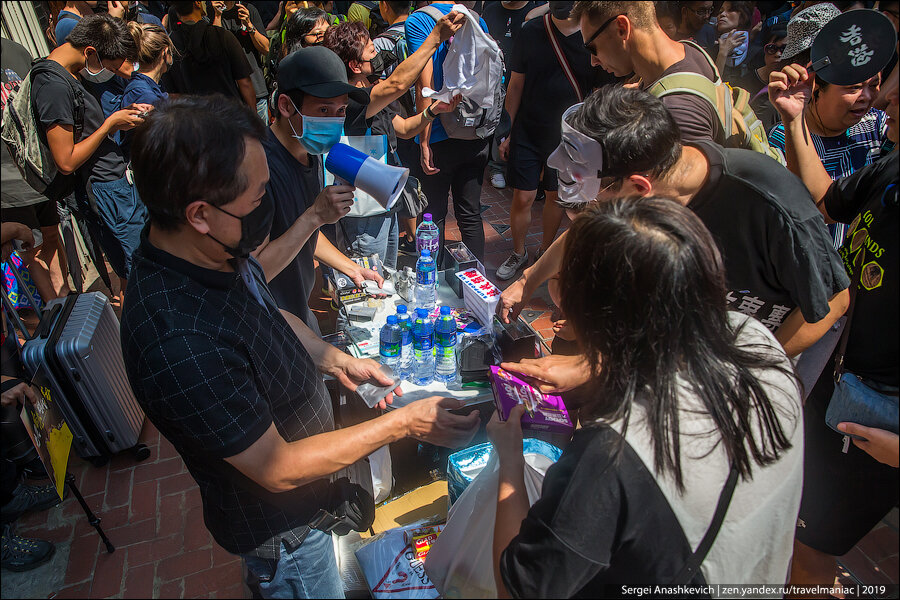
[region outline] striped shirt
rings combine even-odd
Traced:
[[[845,177],[865,166],[874,162],[890,153],[894,145],[887,137],[886,115],[883,111],[872,108],[858,123],[838,136],[826,137],[811,134],[814,146],[826,170],[833,180]],[[770,145],[785,151],[784,125],[780,122],[770,131],[768,139]],[[840,248],[846,235],[847,225],[840,223],[829,225],[835,249]]]

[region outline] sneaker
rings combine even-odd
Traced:
[[[39,511],[47,509],[56,505],[61,501],[59,495],[57,494],[55,485],[51,484],[43,486],[31,486],[19,484],[13,492],[13,498],[6,504],[1,507],[3,518],[17,516],[29,511]]]
[[[417,254],[416,241],[415,238],[411,240],[405,236],[401,237],[399,242],[398,247],[399,252],[409,255]]]
[[[496,172],[491,174],[490,182],[493,187],[497,189],[503,189],[506,187],[506,183],[505,178],[502,172]]]
[[[504,281],[511,279],[518,271],[520,269],[527,265],[528,259],[527,249],[522,255],[519,255],[514,252],[509,257],[496,271],[496,275],[499,280]]]
[[[44,540],[24,538],[14,534],[11,523],[3,525],[2,540],[2,568],[17,572],[27,571],[35,568],[47,562],[53,555],[56,547],[50,542]]]

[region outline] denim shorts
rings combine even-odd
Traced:
[[[140,199],[134,186],[123,178],[118,180],[107,182],[94,182],[89,185],[89,193],[95,204],[96,215],[99,219],[100,244],[115,273],[126,280],[130,272],[131,256],[140,243],[140,236],[147,219],[147,209]]]

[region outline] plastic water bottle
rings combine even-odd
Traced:
[[[382,328],[380,332],[380,356],[382,364],[390,367],[395,373],[399,370],[401,355],[402,332],[396,315],[388,315],[387,322]]]
[[[432,257],[437,257],[439,250],[439,230],[436,224],[432,220],[432,216],[430,212],[423,215],[423,221],[418,227],[416,231],[416,243],[418,256],[421,256],[423,250],[427,249],[430,250]]]
[[[455,319],[451,314],[450,306],[442,306],[439,316],[434,328],[434,334],[436,353],[435,378],[446,383],[456,380],[457,366],[455,348],[457,340],[457,325]]]
[[[399,305],[397,308],[397,317],[402,333],[400,368],[400,376],[404,379],[411,379],[413,368],[413,356],[412,321],[407,311],[407,305]]]
[[[416,283],[415,298],[417,308],[424,308],[430,311],[436,306],[436,268],[430,250],[423,249],[421,255],[416,264]]]
[[[421,308],[416,308],[416,320],[413,324],[413,358],[414,362],[413,383],[422,386],[430,384],[434,379],[433,332],[433,322],[430,317],[428,310]]]

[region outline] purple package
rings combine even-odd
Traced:
[[[524,430],[571,434],[574,427],[562,398],[556,395],[543,394],[511,373],[496,366],[491,366],[491,380],[496,405],[502,420],[506,420],[515,405],[524,404],[527,410],[522,419],[522,426]]]

